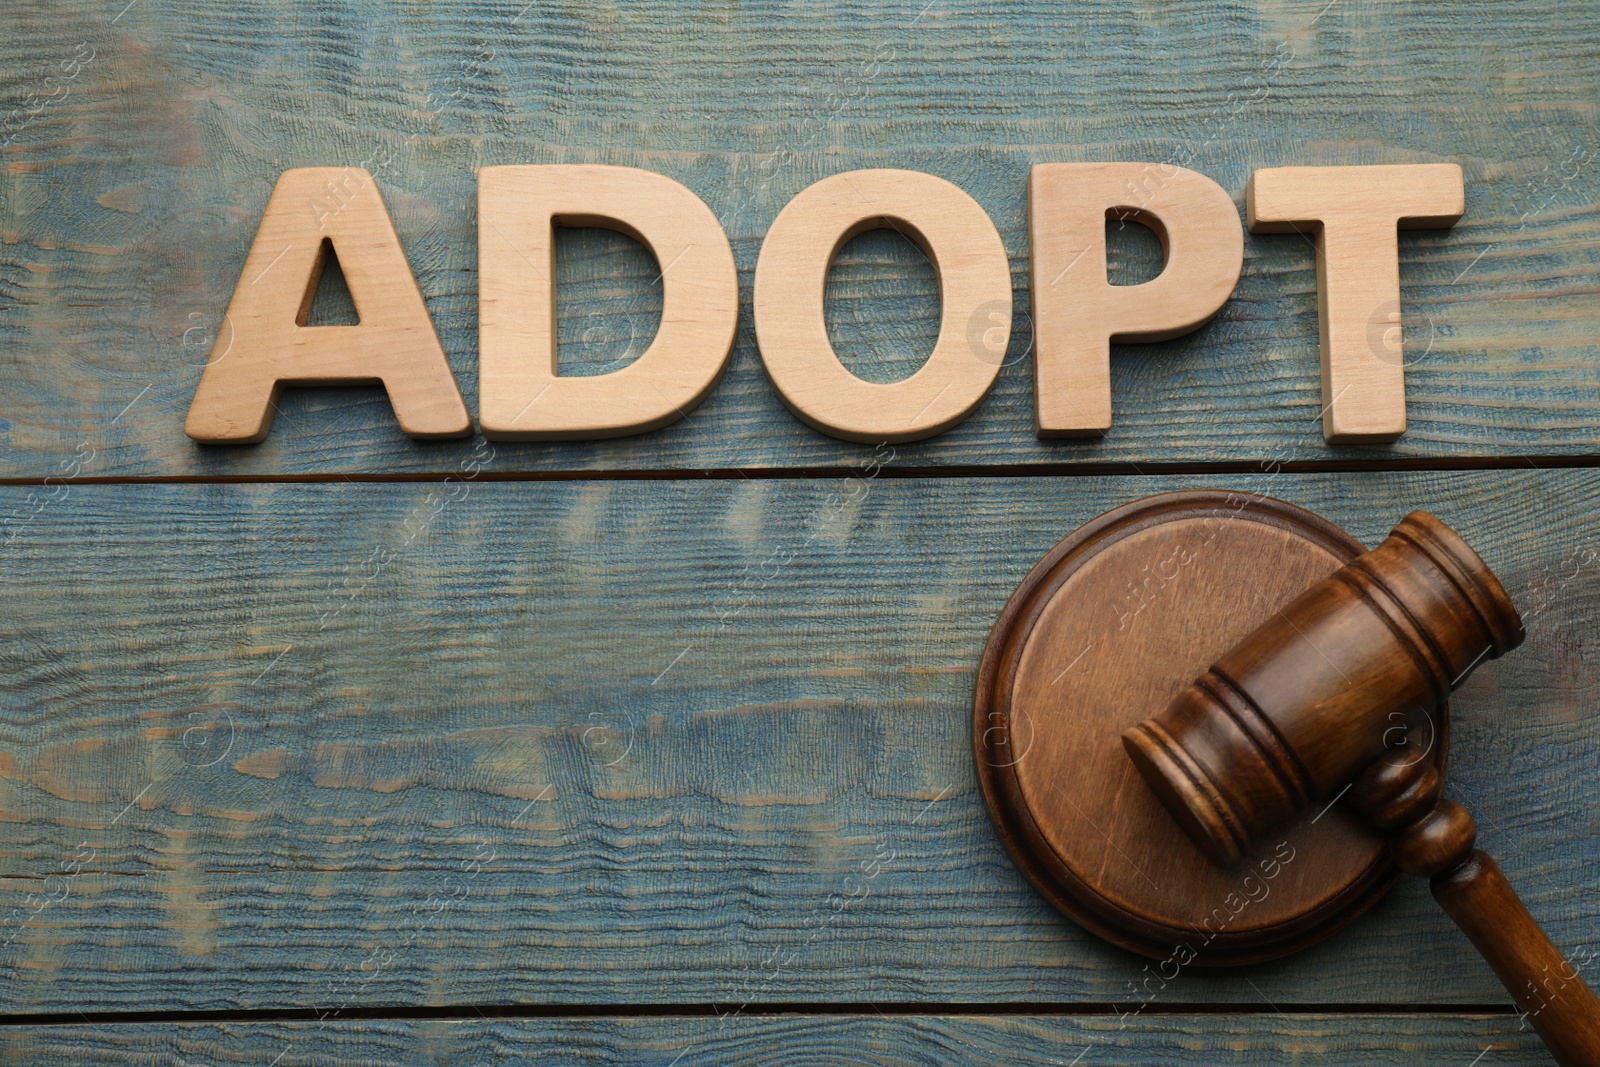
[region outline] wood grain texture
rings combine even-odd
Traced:
[[[1525,648],[1480,669],[1455,697],[1450,792],[1477,813],[1481,836],[1555,943],[1575,961],[1599,949],[1600,721],[1596,719],[1600,471],[1195,478],[947,479],[674,482],[71,486],[7,533],[0,597],[0,848],[3,937],[3,1010],[180,1010],[341,1004],[1126,1001],[1145,977],[1142,961],[1102,945],[1055,914],[1008,862],[974,785],[970,725],[973,673],[996,614],[1034,560],[1085,520],[1136,495],[1206,484],[1271,494],[1317,511],[1372,545],[1411,507],[1432,510],[1481,550],[1530,621]],[[1180,975],[1160,1001],[1296,1004],[1502,1003],[1504,992],[1420,885],[1406,884],[1332,942],[1238,976]],[[0,489],[8,514],[41,490]]]
[[[1214,1067],[1219,1063],[1251,1065],[1334,1062],[1351,1067],[1387,1067],[1408,1054],[1430,1064],[1469,1064],[1476,1055],[1503,1067],[1543,1067],[1548,1062],[1536,1039],[1510,1016],[1394,1015],[1329,1018],[1295,1014],[1231,1016],[1162,1015],[1122,1020],[1116,1017],[852,1017],[846,1016],[647,1019],[587,1018],[579,1019],[267,1023],[70,1025],[6,1030],[0,1052],[8,1062],[98,1064],[276,1063],[277,1067],[374,1063],[594,1063],[700,1067],[791,1063],[939,1067],[977,1063],[1044,1064],[1117,1064],[1127,1067]]]
[[[1560,1067],[1586,1067],[1600,1061],[1600,1003],[1579,972],[1549,940],[1522,903],[1491,856],[1474,849],[1462,864],[1434,877],[1431,883],[1435,897],[1484,955],[1514,998],[1521,1015],[1540,1035]],[[1473,820],[1458,806],[1446,800],[1433,810],[1452,824],[1452,831],[1473,829]],[[1407,837],[1399,837],[1396,850],[1404,865]],[[1414,845],[1418,835],[1413,832],[1409,842]]]
[[[1006,364],[992,394],[962,426],[906,452],[909,463],[941,464],[1593,453],[1600,442],[1600,210],[1597,189],[1600,8],[1545,0],[1416,6],[1212,1],[1187,8],[925,3],[795,9],[781,4],[612,7],[453,0],[398,9],[369,0],[316,9],[283,0],[141,2],[122,14],[86,0],[15,0],[0,47],[0,99],[8,116],[0,162],[0,474],[47,476],[85,440],[101,451],[99,473],[150,474],[455,469],[468,445],[413,446],[377,391],[290,391],[269,441],[252,450],[204,450],[182,436],[182,420],[274,180],[289,166],[367,164],[382,190],[470,408],[477,411],[475,167],[508,163],[591,162],[645,167],[688,185],[726,224],[747,296],[761,235],[793,194],[826,175],[868,166],[925,170],[960,185],[994,218],[1006,246],[1019,311]],[[1250,172],[1265,166],[1459,162],[1466,175],[1466,216],[1452,231],[1402,234],[1399,271],[1410,348],[1427,353],[1408,369],[1409,431],[1394,447],[1330,447],[1321,442],[1315,271],[1311,246],[1297,234],[1247,237],[1243,279],[1221,316],[1189,337],[1112,354],[1116,426],[1099,442],[1039,442],[1033,432],[1024,199],[1032,163],[1111,159],[1169,162],[1201,171],[1240,200]],[[804,427],[784,410],[761,369],[746,307],[728,376],[691,418],[638,440],[508,449],[506,465],[533,471],[848,463],[862,451]],[[833,313],[856,336],[926,353],[938,318],[934,299],[902,268],[884,264],[837,290]],[[629,333],[657,269],[632,257],[571,287],[560,301],[562,339]],[[82,44],[94,54],[67,83],[43,85]]]

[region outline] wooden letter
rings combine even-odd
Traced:
[[[619,437],[661,428],[687,415],[716,386],[731,354],[738,317],[737,275],[731,249],[716,216],[691,190],[664,176],[633,168],[602,165],[521,165],[485,167],[479,171],[480,419],[485,436],[497,440],[569,440]],[[604,227],[622,232],[649,248],[660,266],[663,297],[660,325],[650,347],[628,366],[604,375],[560,377],[557,373],[555,328],[554,229],[556,225]]]
[[[764,241],[755,272],[753,300],[757,341],[764,364],[782,400],[799,419],[820,431],[845,440],[867,443],[912,441],[940,433],[963,421],[983,399],[1000,371],[1009,339],[1012,311],[1010,270],[1001,237],[980,205],[958,187],[932,175],[902,170],[878,169],[847,172],[818,181],[797,195],[776,217]],[[927,363],[907,380],[873,384],[856,377],[840,363],[829,342],[824,317],[824,287],[831,260],[843,245],[863,231],[893,226],[915,242],[931,262],[939,279],[941,302],[940,333]]]
[[[1247,187],[1247,219],[1252,233],[1314,232],[1317,265],[1324,435],[1329,443],[1383,442],[1397,439],[1406,429],[1397,228],[1439,228],[1452,226],[1464,212],[1463,171],[1455,164],[1424,165],[1296,167],[1256,170]]]
[[[184,432],[205,443],[253,443],[267,437],[282,385],[383,384],[403,431],[414,438],[455,438],[471,433],[471,421],[382,198],[370,172],[357,168],[303,168],[284,171],[273,191],[219,335],[189,410]],[[353,326],[305,326],[330,249],[336,252],[361,323]]]
[[[1110,344],[1161,341],[1192,331],[1207,322],[1229,299],[1243,267],[1243,232],[1234,203],[1225,190],[1201,174],[1172,165],[1142,163],[1057,163],[1034,165],[1029,178],[1029,225],[1035,342],[1036,420],[1039,437],[1101,436],[1111,427]],[[1105,226],[1107,219],[1139,222],[1150,227],[1162,241],[1165,263],[1162,273],[1150,282],[1130,286],[1112,285],[1107,280]]]

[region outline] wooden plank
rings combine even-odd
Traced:
[[[948,1065],[978,1063],[1121,1065],[1125,1067],[1214,1067],[1219,1063],[1249,1065],[1334,1062],[1351,1067],[1386,1067],[1409,1053],[1423,1063],[1468,1065],[1477,1057],[1501,1067],[1543,1067],[1550,1058],[1528,1028],[1518,1031],[1515,1016],[1399,1015],[1341,1017],[1263,1014],[1234,1016],[1161,1015],[1122,1021],[1115,1017],[790,1016],[669,1019],[595,1018],[430,1020],[426,1021],[157,1023],[21,1027],[5,1032],[5,1052],[17,1062],[186,1064],[241,1062],[291,1067],[350,1063],[508,1063],[595,1062],[663,1067],[711,1067],[779,1062]]]
[[[398,8],[366,0],[317,14],[290,0],[142,2],[119,14],[89,0],[13,0],[0,50],[0,99],[8,109],[65,90],[65,96],[12,124],[0,163],[0,477],[50,476],[83,444],[96,452],[90,476],[453,470],[470,445],[410,443],[377,391],[293,391],[263,446],[202,450],[182,435],[183,418],[274,180],[288,166],[367,164],[376,174],[472,411],[477,411],[475,167],[502,163],[599,162],[644,167],[681,180],[709,203],[731,234],[746,304],[730,372],[693,417],[656,433],[621,441],[508,447],[505,468],[548,471],[814,466],[853,462],[863,451],[805,428],[779,404],[755,352],[747,298],[761,237],[781,206],[813,181],[848,168],[903,167],[936,173],[969,191],[993,217],[1007,246],[1018,310],[1013,345],[995,391],[965,425],[901,453],[910,465],[1062,463],[1594,454],[1600,445],[1600,209],[1595,192],[1598,8],[1539,0],[1400,7],[1212,1],[1179,10],[1021,3],[1002,11],[941,0],[864,8],[671,5],[634,9],[456,0]],[[1033,433],[1024,181],[1032,162],[1090,159],[1173,160],[1208,174],[1239,198],[1257,166],[1458,161],[1466,170],[1466,216],[1454,230],[1403,234],[1401,280],[1410,340],[1409,431],[1395,447],[1329,447],[1320,439],[1314,263],[1299,235],[1249,236],[1242,283],[1217,321],[1185,339],[1115,352],[1115,426],[1104,441],[1038,441]],[[932,347],[937,295],[925,263],[870,239],[835,269],[830,289],[836,346],[869,376],[906,374]],[[598,370],[650,337],[659,305],[655,264],[613,242],[580,238],[562,271],[561,342],[569,368]],[[94,54],[70,81],[45,83],[83,44]],[[1537,62],[1506,45],[1538,40]]]
[[[1144,963],[1098,943],[1046,907],[1007,860],[980,802],[971,765],[970,685],[989,627],[1022,574],[1056,541],[1097,513],[1145,493],[1211,484],[1279,496],[1328,516],[1371,544],[1411,507],[1431,508],[1483,551],[1531,619],[1526,647],[1477,671],[1456,698],[1452,786],[1533,912],[1568,953],[1600,951],[1599,663],[1590,653],[1600,610],[1594,526],[1600,471],[1533,471],[1185,478],[737,480],[66,487],[4,545],[0,606],[0,917],[10,916],[0,1006],[7,1011],[223,1009],[348,1004],[908,1002],[1110,1003],[1129,1000]],[[1163,1003],[1498,1005],[1506,995],[1419,885],[1407,883],[1352,929],[1298,958],[1241,974],[1179,976]],[[0,488],[0,514],[41,490]]]

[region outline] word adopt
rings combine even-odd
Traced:
[[[486,438],[498,440],[599,439],[653,431],[687,416],[715,387],[730,361],[741,298],[732,251],[718,218],[693,191],[662,175],[626,166],[497,165],[478,172],[479,421]],[[757,346],[772,384],[793,415],[823,433],[866,444],[909,442],[938,434],[965,420],[989,392],[1003,365],[1013,318],[1011,271],[1000,234],[982,207],[960,188],[934,175],[875,168],[832,175],[803,190],[773,219],[757,261],[752,299]],[[274,189],[187,417],[186,433],[204,443],[263,441],[283,385],[382,383],[404,432],[417,439],[463,437],[474,428],[375,179],[361,167],[285,170]],[[1093,437],[1111,428],[1110,346],[1161,341],[1193,331],[1214,317],[1233,294],[1243,266],[1244,230],[1231,194],[1202,174],[1170,163],[1051,163],[1032,166],[1027,189],[1037,433],[1042,437]],[[1314,238],[1319,285],[1324,436],[1334,443],[1392,441],[1406,430],[1397,229],[1453,226],[1465,209],[1462,171],[1454,164],[1261,168],[1245,189],[1246,221],[1252,233],[1304,232]],[[832,257],[852,236],[891,226],[918,243],[940,277],[940,332],[926,364],[904,381],[877,384],[858,378],[843,366],[827,339],[823,294]],[[625,368],[588,377],[556,374],[553,232],[560,225],[611,227],[644,243],[660,265],[663,305],[659,329],[648,349]],[[1135,220],[1157,231],[1166,254],[1162,272],[1143,285],[1112,285],[1106,275],[1107,219]],[[322,270],[336,255],[361,320],[354,326],[307,325]]]

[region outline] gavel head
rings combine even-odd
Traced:
[[[1356,775],[1442,707],[1448,696],[1478,664],[1516,647],[1524,639],[1521,619],[1501,584],[1465,541],[1436,517],[1420,511],[1408,515],[1380,546],[1352,560],[1279,611],[1182,691],[1164,711],[1123,734],[1124,746],[1147,781],[1192,839],[1213,859],[1230,867],[1241,861],[1259,835],[1319,799],[1338,793]]]

